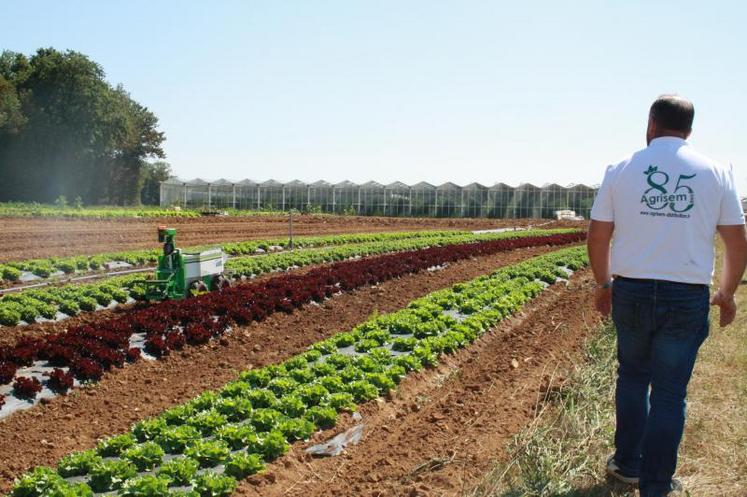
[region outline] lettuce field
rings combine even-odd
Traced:
[[[435,229],[299,237],[292,250],[283,238],[223,242],[232,286],[182,300],[147,302],[128,282],[143,275],[110,275],[101,269],[113,261],[147,269],[158,255],[156,250],[125,251],[5,261],[1,269],[5,288],[0,307],[0,491],[18,497],[118,495],[128,496],[329,495],[440,495],[453,492],[456,473],[468,488],[493,457],[488,452],[522,425],[544,372],[583,340],[577,326],[570,330],[562,323],[586,319],[589,295],[583,229],[548,227],[477,234],[466,231]],[[46,285],[26,288],[19,274],[33,274]],[[86,276],[79,282],[64,275]]]

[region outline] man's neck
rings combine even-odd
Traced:
[[[673,137],[682,139],[686,140],[689,135],[690,134],[685,132],[674,130],[661,130],[654,135],[652,139],[667,137]]]

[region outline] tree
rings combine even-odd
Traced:
[[[157,161],[152,163],[145,163],[143,170],[143,186],[141,190],[141,203],[147,205],[160,205],[160,183],[172,176],[172,172],[170,164],[164,161]]]
[[[62,52],[50,48],[38,50],[30,59],[23,55],[5,51],[0,58],[0,113],[9,115],[8,124],[0,124],[0,168],[4,180],[0,186],[0,200],[30,200],[50,202],[62,195],[71,198],[81,197],[85,204],[101,203],[138,204],[140,199],[141,170],[146,159],[165,157],[161,145],[165,138],[157,129],[158,121],[155,115],[132,99],[122,87],[113,88],[106,80],[103,68],[82,54],[72,51]],[[16,93],[3,86],[3,81],[11,84]]]

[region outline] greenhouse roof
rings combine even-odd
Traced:
[[[290,187],[305,187],[309,186],[306,183],[299,180],[294,180],[284,184],[286,185],[283,186]]]
[[[178,177],[172,176],[161,183],[165,185],[184,185],[191,186],[224,185],[274,187],[278,188],[283,186],[290,187],[339,188],[362,188],[375,189],[380,188],[393,189],[438,190],[442,191],[447,190],[489,190],[493,191],[500,190],[548,190],[595,191],[600,185],[571,184],[564,186],[554,183],[545,184],[541,187],[528,183],[521,183],[516,187],[500,182],[488,187],[476,182],[471,183],[463,187],[451,182],[447,182],[437,186],[424,182],[420,182],[413,185],[408,185],[399,181],[384,185],[375,181],[370,181],[360,184],[347,180],[334,184],[321,180],[311,183],[295,180],[285,183],[272,179],[259,183],[250,179],[245,179],[237,182],[233,182],[224,178],[209,182],[200,178],[185,181]]]
[[[502,182],[499,182],[490,187],[489,186],[489,190],[514,190],[514,187]]]
[[[310,184],[309,186],[316,187],[329,187],[333,186],[328,182],[323,180],[319,180],[315,182]]]
[[[412,186],[415,189],[424,189],[435,190],[436,186],[431,184],[427,182],[422,181]]]
[[[376,189],[384,188],[384,185],[375,181],[369,181],[367,182],[362,184],[360,188],[369,188],[367,189],[374,188],[378,188]]]
[[[489,189],[485,186],[476,182],[473,182],[463,187],[464,190],[486,190]]]
[[[407,185],[401,182],[397,181],[394,182],[389,184],[384,188],[391,189],[408,189],[411,188]]]
[[[442,184],[437,187],[437,190],[460,190],[461,188],[460,186],[455,184],[451,182],[447,182]]]
[[[355,187],[359,186],[358,185],[348,180],[344,180],[344,181],[338,183],[333,186],[336,188]]]
[[[260,182],[260,186],[267,187],[281,187],[284,185],[283,184],[273,179],[270,179],[266,181],[261,183]]]

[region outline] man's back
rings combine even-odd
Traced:
[[[648,147],[637,152],[617,165],[609,167],[591,214],[592,219],[615,223],[611,260],[611,274],[635,278],[646,278],[689,283],[710,284],[713,270],[713,240],[717,225],[742,224],[743,218],[741,206],[735,193],[733,173],[712,160],[697,152],[682,138],[667,136],[653,139]]]

